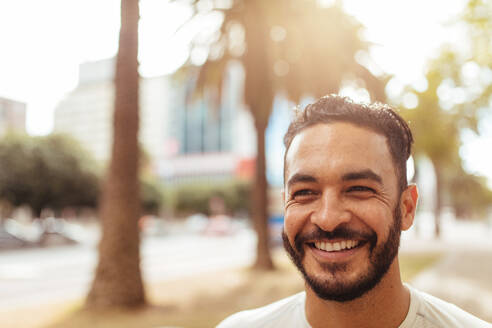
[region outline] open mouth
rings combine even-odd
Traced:
[[[364,244],[366,243],[366,241],[360,240],[343,240],[335,242],[321,241],[314,242],[307,244],[311,247],[327,252],[333,252],[344,251],[360,247]]]

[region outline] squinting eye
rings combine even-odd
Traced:
[[[369,187],[363,186],[351,186],[353,187],[349,187],[348,190],[350,192],[374,192],[375,190]]]
[[[309,189],[302,189],[297,191],[296,191],[292,194],[292,198],[301,197],[307,197],[311,196],[315,194],[314,191],[313,191]]]

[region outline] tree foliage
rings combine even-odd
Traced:
[[[484,213],[491,203],[490,193],[481,177],[467,173],[463,167],[463,161],[459,154],[462,143],[462,132],[467,129],[479,134],[479,121],[483,113],[489,109],[492,92],[492,58],[490,50],[492,30],[492,8],[489,2],[478,0],[469,0],[461,19],[469,35],[468,43],[460,48],[449,45],[445,46],[438,57],[430,62],[426,73],[427,87],[425,91],[419,91],[414,88],[409,88],[408,93],[417,97],[418,103],[416,108],[404,110],[404,115],[409,121],[415,136],[415,157],[425,156],[429,158],[433,165],[437,182],[435,211],[436,225],[435,232],[439,235],[439,220],[441,208],[445,204],[453,206],[458,216],[473,213]]]
[[[297,104],[304,96],[313,96],[317,97],[338,92],[346,78],[354,80],[371,92],[375,99],[384,100],[384,83],[356,60],[356,55],[362,56],[367,55],[366,51],[368,44],[360,39],[362,27],[355,19],[345,14],[338,3],[332,6],[323,6],[316,0],[299,1],[295,0],[253,0],[243,1],[237,0],[231,2],[231,6],[219,7],[222,2],[196,1],[197,16],[212,15],[221,15],[222,21],[219,30],[212,34],[199,33],[194,40],[191,51],[205,51],[209,54],[203,65],[194,68],[191,62],[180,71],[192,75],[196,73],[196,87],[199,94],[210,90],[221,90],[226,71],[231,60],[240,61],[245,72],[244,91],[244,101],[252,114],[256,131],[257,151],[255,183],[253,187],[251,212],[258,239],[257,256],[255,267],[265,269],[273,268],[268,246],[267,211],[267,183],[265,175],[265,132],[272,109],[274,97],[280,93]]]
[[[451,204],[457,217],[466,219],[483,218],[487,216],[492,205],[492,191],[487,186],[485,177],[471,174],[463,170],[454,173],[449,179],[449,187],[448,191]]]
[[[466,25],[471,43],[471,54],[475,61],[480,65],[492,68],[492,3],[487,0],[468,0],[467,4],[463,13],[461,19]]]
[[[96,207],[99,190],[99,182],[97,168],[89,153],[84,150],[77,142],[67,136],[61,135],[53,135],[42,137],[31,137],[19,135],[8,135],[0,141],[0,198],[7,201],[15,206],[26,204],[32,208],[36,216],[40,215],[42,209],[50,208],[56,211],[68,207]]]
[[[45,207],[58,212],[67,207],[86,207],[97,208],[101,186],[100,168],[91,154],[87,151],[74,139],[67,135],[56,134],[42,137],[34,137],[12,134],[0,139],[0,200],[6,202],[11,206],[20,206],[25,204],[31,207],[37,217]],[[154,175],[148,174],[140,179],[140,185],[142,190],[141,205],[143,213],[158,213],[164,203],[163,187]]]

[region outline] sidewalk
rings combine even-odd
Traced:
[[[452,303],[488,322],[492,322],[492,241],[483,238],[473,239],[452,241],[448,239],[440,240],[418,240],[412,239],[402,242],[402,252],[418,252],[423,250],[440,252],[444,254],[442,259],[434,266],[420,273],[410,284],[414,287]]]

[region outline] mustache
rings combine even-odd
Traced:
[[[294,240],[294,246],[297,251],[302,254],[304,250],[303,246],[306,242],[316,240],[346,239],[356,239],[367,240],[371,245],[375,245],[377,241],[377,237],[376,233],[363,232],[351,229],[344,226],[338,226],[335,230],[331,231],[325,231],[317,227],[314,231],[307,233],[297,235]]]

